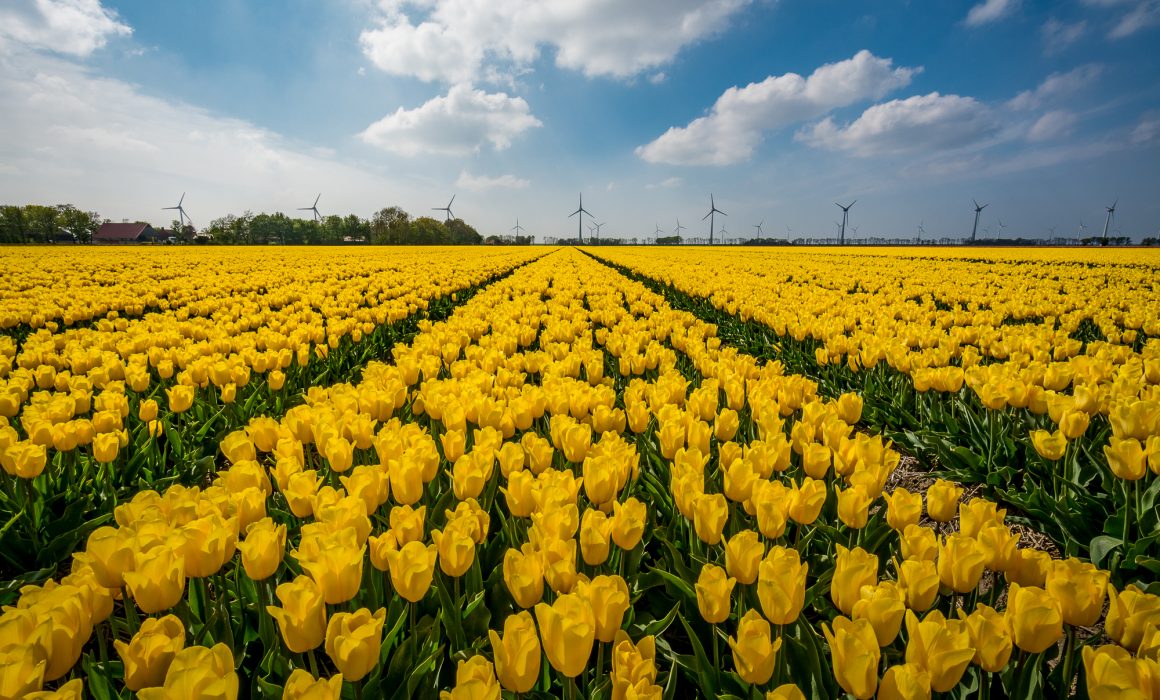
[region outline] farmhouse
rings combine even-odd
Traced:
[[[164,239],[165,234],[154,229],[149,223],[111,223],[103,223],[97,233],[93,235],[92,243],[137,243],[154,242]]]

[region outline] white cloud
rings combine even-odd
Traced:
[[[1145,0],[1137,3],[1128,13],[1123,16],[1109,32],[1109,38],[1118,39],[1130,36],[1141,30],[1160,25],[1160,1],[1154,0]]]
[[[1130,139],[1133,144],[1148,144],[1160,141],[1160,118],[1144,118],[1137,124],[1132,133]]]
[[[532,3],[521,0],[379,0],[375,28],[364,31],[359,38],[364,52],[379,69],[391,74],[452,83],[486,80],[502,83],[531,64],[545,51],[554,52],[556,65],[588,75],[627,78],[668,64],[682,48],[726,29],[729,19],[752,0],[593,0],[585,3],[572,0],[543,0]]]
[[[496,177],[482,176],[476,176],[462,170],[456,182],[456,187],[472,191],[480,191],[492,189],[527,189],[531,184],[530,180],[519,178],[511,174],[507,174]]]
[[[84,57],[105,46],[110,38],[131,35],[132,29],[118,19],[115,12],[102,6],[100,0],[5,0],[4,6],[0,7],[0,50],[13,42],[34,49]]]
[[[652,190],[659,189],[673,189],[683,185],[683,180],[679,177],[670,177],[658,183],[651,183],[646,185],[646,189]]]
[[[1086,20],[1082,20],[1072,23],[1067,23],[1054,18],[1049,18],[1040,29],[1045,52],[1049,54],[1058,53],[1073,44],[1085,35],[1088,26]]]
[[[1036,89],[1024,91],[1008,102],[1008,106],[1017,110],[1030,110],[1038,108],[1042,104],[1050,102],[1062,96],[1076,92],[1093,83],[1102,74],[1103,68],[1100,64],[1086,64],[1065,73],[1051,73]]]
[[[731,87],[719,97],[708,115],[694,120],[684,127],[673,127],[652,142],[636,149],[636,154],[648,162],[690,165],[727,165],[742,162],[751,157],[764,132],[820,116],[835,108],[868,99],[878,99],[893,90],[907,85],[922,68],[895,68],[891,59],[880,58],[863,49],[850,59],[819,67],[807,78],[791,72],[742,87]]]
[[[976,27],[999,20],[1011,13],[1019,3],[1018,0],[985,0],[970,9],[964,22],[969,26]]]
[[[412,196],[400,183],[389,183],[376,171],[338,161],[243,120],[225,118],[187,104],[155,98],[122,81],[93,76],[88,70],[65,60],[18,50],[0,56],[0,103],[5,105],[5,126],[0,135],[0,190],[8,203],[71,203],[115,218],[143,216],[157,224],[168,223],[170,213],[159,208],[173,204],[183,190],[189,191],[184,204],[199,227],[227,212],[288,210],[305,204],[322,188],[324,212],[351,211],[362,202],[381,200],[381,192],[395,192],[403,201]]]
[[[660,71],[653,74],[648,77],[648,81],[652,84],[657,85],[663,83],[667,78],[666,72]]]
[[[395,153],[408,156],[423,154],[464,155],[480,152],[486,143],[497,151],[507,149],[514,138],[529,129],[543,125],[531,112],[528,104],[523,98],[510,96],[505,93],[486,93],[467,84],[458,84],[451,87],[447,95],[435,97],[417,108],[409,110],[402,108],[372,124],[359,135],[363,141]]]
[[[1027,138],[1032,141],[1044,141],[1056,139],[1071,133],[1077,121],[1076,114],[1066,110],[1054,110],[1046,113],[1039,118],[1029,130]]]
[[[852,123],[840,127],[831,117],[799,132],[796,138],[812,146],[851,153],[860,156],[893,155],[905,153],[948,150],[975,143],[995,134],[999,128],[985,106],[972,98],[955,95],[941,95],[936,92],[923,96],[915,96],[872,106]]]

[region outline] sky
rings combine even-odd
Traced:
[[[320,213],[368,216],[392,204],[423,216],[455,197],[453,212],[485,234],[509,232],[516,222],[539,239],[576,234],[578,196],[609,238],[671,234],[679,217],[685,236],[708,237],[711,194],[728,237],[799,237],[834,237],[844,204],[854,201],[847,236],[958,237],[971,233],[975,200],[984,205],[978,235],[1043,237],[1099,234],[1109,205],[1118,202],[1110,233],[1140,238],[1160,231],[1160,0],[536,0],[3,0],[0,14],[0,204],[69,203],[109,218],[167,223],[179,196],[195,225],[248,210],[302,215],[320,193]]]

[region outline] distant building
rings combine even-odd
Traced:
[[[101,225],[97,233],[93,235],[92,243],[149,243],[165,239],[164,235],[153,228],[149,223],[107,223]]]

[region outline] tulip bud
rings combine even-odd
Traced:
[[[263,518],[248,528],[245,540],[237,545],[242,554],[242,562],[248,576],[255,581],[260,581],[270,577],[276,572],[283,559],[286,542],[286,526],[283,524],[275,526],[271,518]]]
[[[1074,557],[1069,559],[1053,561],[1048,571],[1045,586],[1046,590],[1059,602],[1064,623],[1075,626],[1085,627],[1094,625],[1101,615],[1110,576],[1109,572],[1099,570],[1089,562],[1082,562]]]
[[[922,667],[930,674],[931,688],[937,692],[946,692],[957,685],[967,667],[976,654],[971,644],[970,632],[966,624],[958,620],[946,620],[940,611],[936,610],[927,614],[922,621],[911,611],[906,612],[906,624],[909,639],[906,650],[906,662]]]
[[[833,632],[828,624],[823,623],[822,629],[829,646],[834,675],[840,686],[859,700],[867,700],[873,696],[877,688],[878,679],[877,668],[880,658],[880,650],[874,630],[869,620],[863,619],[854,621],[840,616],[833,620]]]
[[[864,586],[861,590],[861,597],[853,604],[852,615],[853,619],[868,619],[872,624],[879,646],[886,646],[893,642],[899,633],[905,612],[905,590],[896,582],[884,581],[874,586]]]
[[[958,503],[963,491],[962,487],[950,481],[939,479],[929,487],[926,494],[927,504],[927,512],[931,519],[937,522],[948,522],[955,517],[958,507]]]
[[[341,673],[334,675],[328,679],[324,678],[316,679],[307,670],[299,668],[294,670],[285,683],[282,700],[340,700],[343,681],[343,677]]]
[[[552,667],[567,678],[574,678],[584,671],[590,657],[596,631],[596,621],[592,607],[587,597],[578,593],[567,593],[558,596],[553,604],[539,603],[535,606],[535,614],[539,627],[544,650]]]
[[[1014,643],[1019,649],[1035,654],[1040,653],[1058,642],[1063,636],[1063,617],[1059,601],[1043,589],[1034,587],[1023,587],[1016,583],[1011,583],[1008,592],[1008,600],[1005,616],[1012,633]]]
[[[836,563],[831,583],[831,597],[836,607],[845,615],[851,614],[854,604],[861,596],[861,588],[866,585],[873,586],[877,584],[878,557],[858,547],[850,550],[840,544],[836,546],[837,552]]]
[[[727,576],[725,570],[711,564],[705,564],[702,568],[695,586],[698,608],[705,621],[711,624],[718,624],[725,621],[729,617],[731,601],[731,591],[738,580]]]
[[[987,672],[998,672],[1006,666],[1014,649],[1010,629],[1004,616],[987,605],[979,604],[975,611],[968,615],[964,615],[962,610],[958,611],[959,616],[966,623],[970,636],[971,644],[975,649],[974,663]]]
[[[495,671],[503,688],[516,693],[526,693],[534,686],[539,676],[541,660],[541,646],[539,637],[531,614],[525,610],[505,617],[502,639],[495,630],[489,630],[489,637],[495,662]]]
[[[976,588],[981,577],[985,563],[985,556],[982,548],[975,539],[959,533],[944,537],[940,544],[937,567],[941,583],[959,594],[968,593]]]
[[[1140,588],[1134,585],[1129,585],[1121,592],[1117,593],[1115,588],[1109,585],[1107,590],[1110,603],[1105,625],[1108,636],[1127,649],[1134,652],[1138,650],[1144,637],[1145,630],[1151,627],[1160,627],[1160,596],[1143,592]]]
[[[738,623],[736,638],[729,638],[728,642],[733,652],[735,668],[738,675],[745,683],[762,685],[769,681],[773,672],[777,654],[782,644],[780,636],[775,642],[771,637],[770,623],[754,610],[749,610]]]
[[[404,598],[412,603],[417,603],[425,596],[431,585],[438,556],[436,545],[425,545],[420,541],[412,541],[396,551],[386,551],[385,555],[390,573],[393,587]]]
[[[923,668],[917,664],[905,663],[888,668],[882,678],[881,685],[878,692],[878,700],[929,700],[931,696],[930,674]]]
[[[239,689],[239,679],[235,669],[235,661],[230,649],[225,643],[220,643],[211,648],[200,646],[189,647],[177,652],[167,671],[163,687],[143,688],[138,694],[139,700],[164,700],[175,697],[201,697],[206,696],[231,700],[237,700]]]
[[[381,645],[382,631],[386,613],[385,609],[381,608],[372,613],[368,608],[361,608],[353,613],[338,612],[330,618],[326,631],[325,649],[328,656],[345,678],[354,684],[363,679],[378,663]]]
[[[774,624],[781,625],[791,624],[796,621],[804,604],[808,563],[801,563],[798,550],[778,546],[774,546],[760,563],[758,577],[758,595],[764,616]]]
[[[129,643],[114,639],[114,646],[124,665],[125,686],[130,690],[137,691],[143,688],[163,685],[167,670],[178,652],[184,648],[186,636],[184,627],[179,619],[171,614],[161,618],[146,618]]]

